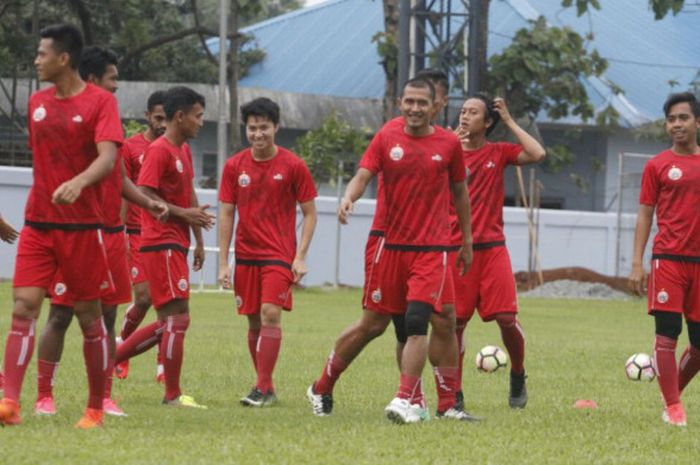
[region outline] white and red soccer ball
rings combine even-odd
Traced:
[[[642,353],[635,353],[627,359],[625,366],[625,370],[627,378],[633,381],[651,381],[655,379],[656,375],[656,371],[653,359],[648,354]]]
[[[505,352],[497,346],[488,345],[484,347],[477,353],[475,362],[478,370],[483,372],[490,373],[497,371],[499,368],[503,368],[507,366],[508,358]]]

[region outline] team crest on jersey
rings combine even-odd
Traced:
[[[186,279],[185,280],[184,278],[179,280],[177,285],[179,290],[184,292],[185,291],[186,291],[188,287],[188,283]]]
[[[682,177],[683,173],[681,169],[674,165],[673,165],[669,171],[668,172],[668,178],[674,181],[678,180]]]
[[[379,289],[375,289],[371,294],[371,298],[374,303],[378,303],[381,301],[382,297],[381,289],[377,288]]]
[[[42,105],[37,108],[33,111],[32,118],[35,122],[39,122],[43,120],[47,116],[47,112],[43,105]]]
[[[132,278],[137,278],[139,272],[137,267],[132,267],[131,272]]]
[[[486,165],[486,167],[490,169],[495,168],[496,164],[491,160],[490,159]]]
[[[181,160],[177,158],[176,163],[176,168],[179,173],[183,173],[184,171],[184,166]]]
[[[669,297],[668,293],[664,290],[661,290],[657,295],[657,301],[662,304],[666,303],[668,301]]]
[[[82,123],[83,121],[82,116],[78,114],[72,118],[72,121],[76,123]]]
[[[396,145],[398,146],[393,147],[390,152],[390,158],[395,161],[398,161],[402,159],[404,155],[404,151],[403,149],[400,145]]]
[[[240,296],[236,296],[235,298],[237,307],[239,308],[242,307],[243,303],[243,301],[241,297]]]
[[[472,173],[469,167],[465,167],[465,174],[467,179],[469,179]]]
[[[144,160],[144,156],[145,154],[143,152],[139,155],[138,160],[139,165],[142,165]]]
[[[100,290],[104,290],[109,289],[110,285],[108,281],[103,281],[100,286]]]
[[[433,161],[440,162],[443,160],[442,156],[439,154],[434,154],[431,158]]]
[[[57,282],[54,288],[54,293],[56,296],[60,296],[64,295],[67,289],[66,285],[61,282]]]
[[[286,300],[288,296],[288,292],[283,292],[278,295],[278,299],[282,300]]]
[[[239,186],[244,187],[245,187],[249,186],[251,182],[251,178],[248,174],[244,172],[245,173],[240,174],[238,178],[238,182]]]
[[[282,174],[280,173],[276,173],[273,177],[274,180],[277,181],[282,181],[284,179]]]

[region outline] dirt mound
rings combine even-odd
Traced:
[[[625,277],[614,277],[606,276],[585,268],[579,267],[566,267],[546,270],[542,270],[542,275],[544,283],[562,280],[568,280],[591,283],[597,283],[604,284],[615,290],[631,295],[628,285],[628,279]],[[522,292],[534,289],[539,286],[539,281],[537,273],[532,273],[521,271],[514,274],[518,291]]]

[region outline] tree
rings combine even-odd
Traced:
[[[377,51],[381,58],[381,63],[385,73],[385,92],[383,100],[383,120],[387,121],[393,117],[396,113],[396,105],[398,93],[398,40],[399,18],[399,0],[383,0],[384,20],[384,31],[377,32],[371,40],[377,44]]]

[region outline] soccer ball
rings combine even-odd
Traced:
[[[500,368],[505,367],[507,364],[508,359],[506,354],[503,350],[496,346],[489,345],[484,347],[477,353],[475,362],[478,370],[483,372],[490,373],[494,372]]]
[[[628,358],[625,364],[625,370],[627,378],[633,381],[652,381],[656,376],[656,372],[652,358],[648,354],[642,353],[636,353]]]

